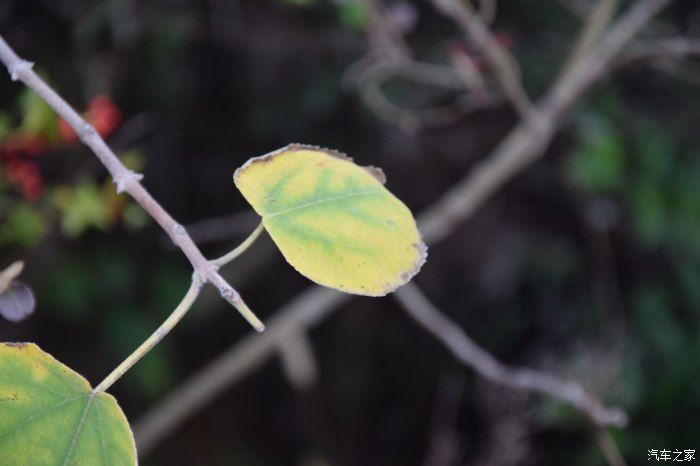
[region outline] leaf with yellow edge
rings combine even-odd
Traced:
[[[89,383],[81,376],[56,360],[34,344],[22,343],[0,343],[0,465],[28,466],[133,466],[137,464],[134,440],[127,421],[116,401],[111,395],[104,393],[93,394]]]
[[[288,262],[303,275],[322,285],[350,293],[371,296],[383,296],[409,281],[419,270],[425,261],[426,249],[410,210],[383,185],[384,177],[380,169],[360,167],[340,153],[315,147],[294,144],[271,153],[251,159],[234,173],[234,182],[245,198],[262,217],[263,225],[277,245]]]

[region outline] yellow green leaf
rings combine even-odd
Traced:
[[[385,187],[383,174],[380,169],[360,167],[340,153],[313,147],[294,144],[263,156],[251,159],[234,173],[234,182],[245,198],[262,217],[264,226],[288,262],[303,275],[320,284],[349,293],[373,296],[383,296],[409,281],[419,270],[425,261],[426,249],[410,210]]]
[[[93,394],[89,383],[81,376],[62,364],[33,344],[17,343],[0,343],[0,465],[27,466],[133,466],[137,464],[134,440],[127,421],[116,401],[111,395],[104,393]]]

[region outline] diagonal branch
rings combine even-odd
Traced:
[[[583,29],[573,50],[570,54],[566,68],[578,61],[579,58],[591,49],[602,35],[612,19],[619,4],[620,0],[599,0],[593,7],[583,27]]]
[[[548,96],[542,106],[547,108],[551,111],[562,111],[571,105],[576,99],[576,89],[586,89],[609,70],[614,59],[620,55],[623,50],[640,30],[646,24],[673,0],[641,0],[631,6],[622,18],[618,20],[600,40],[599,45],[583,56],[563,72],[552,92]]]
[[[222,297],[237,309],[256,330],[260,331],[264,330],[264,325],[248,307],[239,294],[217,271],[217,267],[209,262],[203,255],[188,234],[183,226],[176,222],[139,182],[144,176],[128,170],[90,124],[85,121],[75,110],[32,70],[33,63],[21,59],[0,35],[0,59],[6,66],[13,81],[19,80],[35,92],[62,118],[73,128],[83,143],[90,147],[109,172],[119,193],[126,192],[160,225],[189,260],[196,274],[203,283],[209,282],[218,289]]]
[[[590,418],[593,423],[600,426],[611,425],[621,427],[627,423],[627,417],[622,409],[605,407],[600,401],[581,387],[578,383],[561,380],[550,374],[526,368],[515,368],[504,365],[476,343],[456,324],[435,307],[414,283],[409,283],[392,295],[415,321],[445,345],[459,361],[475,370],[481,376],[494,382],[516,389],[543,394],[572,405]]]

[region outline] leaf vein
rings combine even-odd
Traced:
[[[103,455],[105,459],[105,465],[108,466],[110,463],[103,432],[100,411],[99,407],[96,407],[95,410],[97,421],[97,428],[98,432],[101,442],[102,447]]]
[[[63,464],[63,466],[67,465],[71,454],[77,441],[77,439],[82,429],[86,416],[91,404],[94,399],[94,394],[90,394],[84,410],[80,419],[78,425],[74,434],[72,440],[71,444],[66,454]]]
[[[0,440],[13,433],[16,433],[23,428],[32,421],[70,402],[80,398],[87,395],[80,395],[65,399],[60,402],[45,408],[42,410],[33,414],[16,426],[1,434],[0,435]]]
[[[287,214],[291,212],[304,209],[318,205],[357,196],[382,194],[382,191],[378,190],[369,190],[344,194],[313,201],[286,209],[271,213],[265,214],[264,217],[268,219]]]

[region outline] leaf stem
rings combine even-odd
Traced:
[[[185,295],[182,300],[171,314],[158,328],[150,337],[146,340],[129,356],[103,380],[100,384],[93,389],[93,393],[98,393],[106,391],[134,365],[142,358],[172,330],[175,326],[184,316],[192,306],[199,294],[203,284],[200,278],[194,273],[191,286]]]
[[[211,261],[211,263],[218,267],[224,266],[234,260],[248,249],[256,240],[264,230],[263,222],[261,221],[252,233],[237,247],[228,253],[216,259]]]

